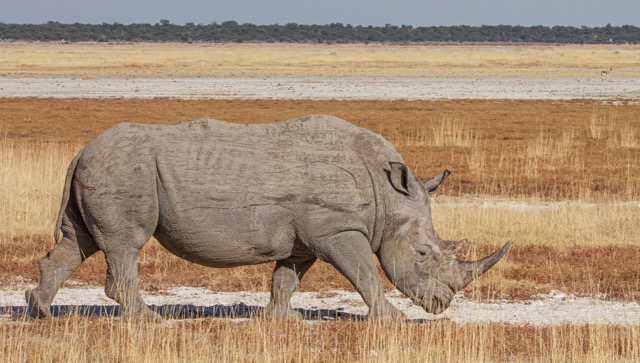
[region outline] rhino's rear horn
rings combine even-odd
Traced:
[[[448,255],[453,257],[457,255],[466,245],[469,241],[467,239],[463,239],[461,240],[446,240],[441,242],[440,245],[441,250]]]
[[[503,257],[510,247],[512,242],[508,241],[503,247],[492,254],[478,261],[469,261],[457,260],[457,264],[460,280],[461,281],[460,286],[451,286],[457,291],[463,288],[473,281],[476,278],[484,273],[499,261]]]

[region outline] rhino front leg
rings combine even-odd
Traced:
[[[359,232],[349,231],[337,234],[322,241],[318,246],[320,257],[330,263],[349,280],[360,294],[369,308],[369,319],[395,320],[404,318],[404,314],[396,308],[386,299],[379,273],[374,263],[373,256],[370,245],[366,237]]]
[[[291,307],[290,302],[293,293],[299,284],[304,275],[317,259],[315,257],[308,260],[295,262],[290,259],[277,261],[272,277],[272,284],[270,301],[263,312],[265,316],[271,318],[285,318],[302,319],[302,315]]]

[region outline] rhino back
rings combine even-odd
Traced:
[[[207,209],[219,209],[231,211],[250,206],[277,205],[307,213],[329,215],[333,212],[352,213],[360,211],[371,197],[370,181],[358,154],[347,140],[352,139],[353,126],[334,119],[310,119],[273,124],[255,125],[230,124],[211,120],[203,120],[175,125],[164,129],[162,134],[158,135],[156,157],[159,176],[169,206],[181,209],[179,214],[186,218],[193,213],[197,214]]]

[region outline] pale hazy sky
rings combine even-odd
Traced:
[[[147,23],[154,24],[165,18],[175,24],[184,24],[188,22],[205,24],[234,20],[240,23],[269,24],[320,24],[339,23],[357,25],[402,25],[425,26],[454,25],[530,25],[604,26],[610,23],[615,26],[626,25],[640,26],[640,0],[415,0],[186,0],[0,0],[0,23],[32,23],[36,24],[54,21],[65,23]]]

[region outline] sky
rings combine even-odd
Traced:
[[[163,20],[182,25],[186,23],[203,24],[233,20],[239,23],[251,23],[260,25],[293,23],[322,25],[332,23],[382,26],[386,24],[419,26],[478,25],[514,25],[531,26],[536,25],[551,26],[555,25],[596,27],[610,24],[614,26],[629,25],[640,26],[640,0],[324,0],[0,0],[0,22],[39,24],[54,21],[65,23],[119,23],[123,24],[140,23],[156,24]]]

